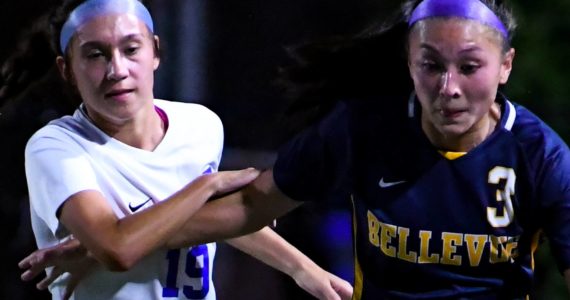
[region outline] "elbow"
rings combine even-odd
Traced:
[[[138,261],[135,256],[131,251],[127,251],[119,249],[107,249],[100,252],[99,255],[95,255],[96,259],[101,263],[106,270],[113,272],[125,272],[131,269]]]

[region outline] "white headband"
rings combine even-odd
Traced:
[[[60,36],[60,48],[63,54],[64,53],[69,42],[73,35],[81,25],[86,23],[95,17],[108,14],[130,14],[135,16],[145,23],[152,34],[154,30],[152,18],[146,7],[140,2],[136,0],[88,0],[80,5],[72,11],[62,28]]]

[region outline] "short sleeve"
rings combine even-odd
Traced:
[[[62,238],[59,233],[59,222],[56,214],[61,205],[72,195],[81,191],[93,189],[99,190],[91,164],[79,145],[75,144],[62,133],[48,125],[37,133],[28,142],[25,153],[25,167],[30,199],[30,205],[35,214],[47,225],[56,237]]]
[[[339,103],[330,114],[318,123],[300,133],[280,148],[274,167],[273,174],[276,185],[286,196],[298,201],[320,201],[329,200],[333,197],[337,198],[347,194],[348,186],[347,180],[351,163],[350,136],[348,132],[348,119],[347,108],[345,104]]]

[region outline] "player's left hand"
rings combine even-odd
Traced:
[[[321,300],[350,300],[352,297],[353,289],[350,283],[333,274],[330,273],[315,265],[313,268],[305,268],[298,271],[292,276],[299,286],[312,295]]]
[[[52,247],[36,250],[18,263],[19,267],[24,270],[21,276],[22,281],[29,281],[36,277],[48,267],[54,267],[36,286],[40,290],[46,289],[51,283],[61,275],[65,273],[70,274],[63,299],[69,299],[82,278],[86,275],[97,262],[80,243],[78,240],[71,238],[66,241]]]

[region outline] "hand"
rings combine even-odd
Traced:
[[[312,295],[321,300],[350,300],[352,297],[353,289],[350,283],[333,274],[325,271],[316,265],[311,268],[307,268],[300,270],[293,275],[294,279],[299,286]]]
[[[260,175],[260,171],[253,168],[249,168],[240,170],[232,171],[223,171],[206,175],[203,175],[211,178],[214,182],[216,194],[214,195],[222,195],[236,190],[243,187],[251,182],[256,179]]]
[[[18,263],[19,267],[25,270],[20,277],[24,281],[29,281],[38,276],[45,268],[54,266],[52,271],[35,286],[41,290],[46,289],[54,280],[64,273],[71,273],[65,290],[64,299],[69,299],[75,289],[81,280],[98,262],[91,257],[87,250],[82,246],[78,240],[71,238],[64,242],[52,247],[37,250]]]

